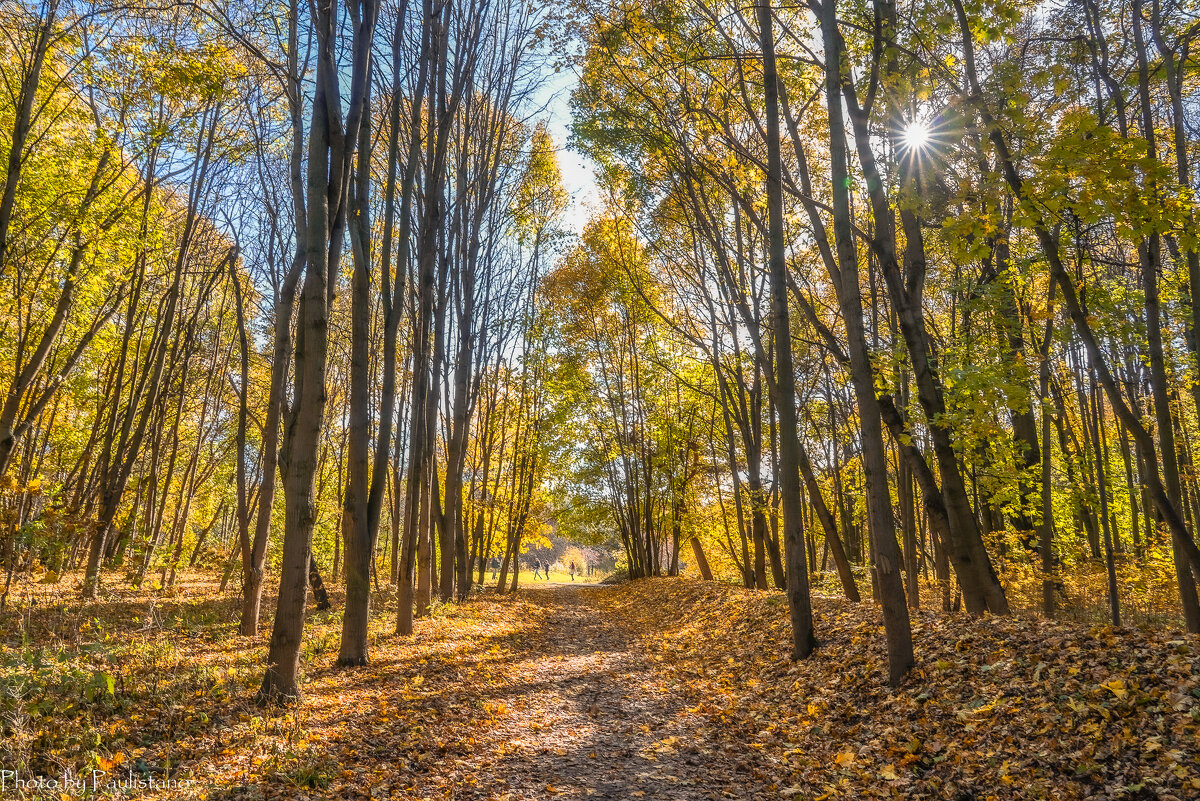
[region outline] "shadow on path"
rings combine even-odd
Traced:
[[[696,740],[708,717],[690,710],[700,701],[661,670],[641,645],[639,636],[597,603],[597,591],[589,586],[534,587],[525,596],[546,611],[542,625],[528,634],[525,652],[514,652],[509,682],[487,694],[505,700],[508,713],[475,736],[477,747],[459,763],[459,770],[474,777],[473,784],[457,788],[453,798],[469,799],[589,798],[594,799],[704,799],[765,797],[771,793],[749,755],[725,752],[713,753]]]

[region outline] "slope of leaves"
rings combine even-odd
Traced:
[[[1081,627],[1021,618],[975,620],[917,612],[914,621],[919,660],[907,685],[895,692],[887,688],[882,626],[875,608],[827,598],[817,600],[815,609],[821,647],[810,662],[787,661],[786,604],[782,594],[760,594],[708,584],[658,579],[624,591],[612,610],[637,625],[658,629],[645,644],[665,666],[706,696],[701,707],[712,723],[703,734],[715,743],[739,742],[760,755],[760,768],[776,778],[785,797],[814,798],[892,797],[978,799],[1200,798],[1200,639],[1184,635]]]

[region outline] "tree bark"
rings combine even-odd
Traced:
[[[849,200],[849,177],[846,156],[847,143],[842,115],[841,37],[837,27],[836,0],[823,0],[819,22],[825,49],[829,141],[835,248],[839,273],[829,276],[836,289],[846,331],[852,381],[859,409],[863,457],[874,572],[882,606],[889,657],[889,681],[894,687],[902,681],[913,664],[911,629],[901,575],[902,564],[894,533],[879,404],[875,391],[874,375],[865,334],[858,265]]]
[[[782,504],[787,586],[793,641],[792,658],[806,658],[816,646],[811,604],[807,558],[804,547],[802,525],[802,500],[799,470],[799,438],[795,400],[795,377],[791,345],[783,221],[782,170],[778,100],[778,80],[775,59],[775,40],[769,0],[761,0],[757,13],[763,63],[768,164],[766,177],[769,224],[769,266],[775,353],[774,387],[779,424],[780,450],[780,494]]]

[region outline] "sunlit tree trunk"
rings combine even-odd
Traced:
[[[912,666],[913,656],[910,624],[901,575],[902,564],[895,538],[879,407],[864,327],[857,252],[854,241],[848,192],[849,178],[845,155],[847,144],[842,118],[842,77],[839,66],[842,54],[836,11],[836,0],[824,0],[819,19],[826,55],[826,82],[835,248],[839,273],[830,277],[836,289],[846,330],[852,381],[859,409],[863,456],[874,571],[882,605],[889,656],[889,680],[894,685],[899,684]]]
[[[327,392],[325,387],[329,310],[337,278],[347,213],[351,168],[366,104],[376,9],[376,0],[349,0],[355,4],[349,108],[343,120],[336,47],[340,25],[335,0],[315,4],[312,23],[316,41],[316,70],[307,156],[307,217],[305,229],[296,233],[306,248],[305,271],[300,301],[295,356],[296,380],[284,444],[285,525],[279,594],[265,673],[258,697],[265,702],[287,701],[299,697],[298,673],[310,568],[316,568],[311,554],[312,532],[315,516],[315,474]]]

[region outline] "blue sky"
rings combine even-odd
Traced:
[[[564,185],[573,200],[567,212],[565,223],[570,230],[579,233],[592,213],[598,206],[598,195],[593,162],[581,154],[569,149],[566,144],[570,133],[571,115],[569,106],[571,94],[577,84],[577,76],[571,66],[564,66],[560,72],[549,75],[538,99],[546,107],[542,115],[547,121],[548,129],[558,148],[558,159]]]

